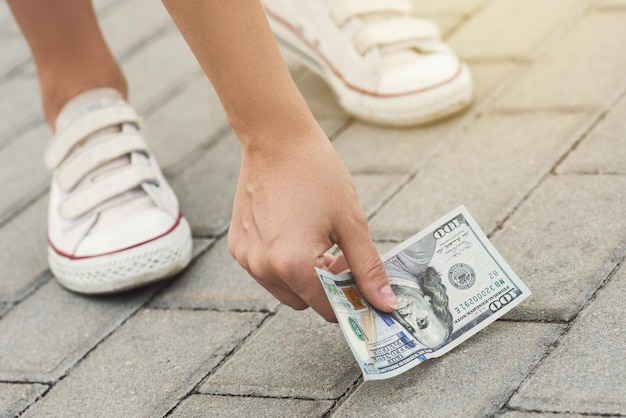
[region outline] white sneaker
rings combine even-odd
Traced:
[[[408,0],[263,0],[265,11],[273,31],[283,51],[289,53],[324,79],[336,96],[337,100],[347,112],[358,118],[377,123],[398,126],[410,126],[433,121],[457,112],[471,104],[473,97],[473,87],[470,73],[467,67],[440,38],[439,29],[432,23],[412,16],[412,6]]]
[[[180,212],[176,198],[141,136],[138,116],[117,91],[110,89],[96,89],[81,94],[65,105],[56,122],[56,134],[46,152],[45,161],[48,167],[54,170],[50,194],[48,221],[48,257],[51,270],[62,285],[77,292],[90,294],[116,292],[140,286],[170,276],[183,269],[190,262],[192,243],[189,225]]]

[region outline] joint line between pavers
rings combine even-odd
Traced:
[[[125,50],[119,53],[117,59],[121,64],[132,58],[133,55],[143,48],[157,42],[161,39],[165,37],[168,33],[176,30],[176,28],[171,21],[166,21],[164,24],[158,27],[152,32],[141,38],[137,42],[130,46]]]
[[[585,5],[581,5],[579,9],[573,12],[569,18],[564,20],[561,24],[556,26],[556,29],[544,38],[543,42],[540,42],[534,52],[529,53],[529,60],[534,61],[547,52],[550,48],[554,46],[563,35],[571,30],[587,15],[594,11],[595,6],[598,0],[588,0]]]
[[[210,369],[205,375],[201,377],[195,385],[185,394],[176,399],[178,400],[173,407],[166,413],[164,417],[168,417],[187,399],[194,394],[207,395],[199,391],[199,388],[218,370],[229,360],[233,357],[246,342],[260,331],[263,327],[270,319],[275,317],[276,315],[285,306],[279,306],[276,311],[265,316],[256,327],[253,328],[246,336],[242,337],[240,342],[234,346],[231,350],[225,353],[220,361],[212,367]]]
[[[195,164],[201,159],[213,148],[214,148],[224,140],[229,140],[231,129],[230,125],[226,123],[213,134],[201,145],[191,151],[191,152],[172,168],[165,171],[166,175],[173,178],[179,175],[188,168]]]
[[[48,193],[50,187],[48,183],[44,186],[40,186],[39,190],[35,190],[31,195],[23,199],[16,204],[11,208],[4,214],[0,216],[0,230],[24,211],[33,205],[44,196]]]
[[[10,68],[3,73],[5,74],[0,75],[0,85],[9,82],[14,79],[26,73],[25,71],[32,61],[30,54],[28,56],[19,61]]]
[[[548,320],[548,321],[540,319],[528,319],[508,318],[499,318],[496,320],[500,322],[519,323],[529,323],[542,324],[561,325],[565,325],[569,322],[565,320]]]
[[[576,138],[568,149],[564,151],[560,158],[553,165],[521,199],[516,204],[512,205],[508,213],[503,216],[501,220],[497,221],[495,227],[486,233],[487,237],[491,239],[497,232],[501,230],[508,220],[550,176],[554,176],[558,167],[577,147],[589,134],[598,123],[603,119],[619,100],[626,95],[626,85],[621,90],[610,99],[604,105],[578,125],[578,129],[577,127],[570,136]]]
[[[176,305],[176,303],[166,302],[170,304],[159,304],[157,301],[144,306],[152,310],[167,311],[203,312],[226,313],[249,313],[272,314],[275,312],[268,308],[262,308],[258,309],[252,308],[225,308],[215,307],[193,306]],[[166,291],[168,289],[161,289],[162,291]]]
[[[517,387],[502,405],[507,406],[512,398],[519,390],[523,386],[525,382],[529,380],[550,355],[561,343],[571,329],[577,322],[581,315],[595,300],[600,290],[604,288],[608,283],[617,273],[622,264],[626,261],[626,240],[618,246],[615,252],[622,252],[622,259],[616,263],[586,302],[581,307],[569,321],[564,326],[562,330],[552,343],[547,347],[543,355],[531,369]],[[521,321],[524,322],[532,322],[530,321]],[[606,415],[609,416],[616,416],[614,415]]]
[[[456,33],[459,29],[462,26],[475,16],[481,13],[484,9],[488,7],[492,0],[486,1],[481,4],[470,11],[470,12],[462,14],[463,17],[460,19],[459,23],[450,29],[445,35],[444,40],[448,39]]]
[[[382,197],[375,203],[371,207],[366,214],[367,219],[372,219],[393,197],[400,193],[403,188],[407,186],[410,181],[417,175],[417,173],[409,174],[402,177],[395,181],[387,187]]]
[[[167,90],[161,95],[151,102],[150,104],[146,105],[142,113],[145,119],[155,113],[164,105],[169,101],[175,98],[179,95],[184,92],[186,88],[202,78],[206,77],[202,69],[198,67],[188,74],[184,75],[181,81],[174,83],[172,87]]]
[[[596,176],[600,175],[605,176],[622,176],[626,175],[626,171],[617,171],[609,170],[605,171],[601,169],[590,170],[586,169],[572,169],[571,171],[563,172],[558,172],[554,175],[563,176],[581,175],[592,176]]]
[[[527,107],[497,107],[490,109],[489,115],[499,115],[506,116],[510,115],[514,116],[519,115],[530,115],[539,113],[543,114],[566,115],[581,113],[590,113],[594,111],[594,107],[580,106],[560,106],[544,107],[536,106],[531,108]]]
[[[558,411],[552,410],[530,409],[510,407],[504,408],[504,412],[510,411],[514,412],[518,412],[534,414],[539,414],[543,416],[547,414],[558,416],[570,415],[596,417],[626,417],[626,415],[621,414],[603,413],[586,412],[572,411]]]
[[[593,12],[600,13],[626,13],[626,6],[622,5],[601,5],[593,10],[595,11]]]
[[[0,138],[0,152],[7,147],[12,143],[18,140],[21,135],[32,129],[34,129],[42,125],[47,125],[42,113],[35,113],[26,117],[26,119],[9,130]]]
[[[332,416],[352,395],[364,382],[362,375],[359,375],[351,385],[349,385],[345,392],[340,396],[334,400],[333,405],[329,408],[327,412],[322,415],[322,418],[328,418]]]
[[[33,294],[40,288],[53,278],[53,276],[50,270],[46,269],[40,274],[35,278],[31,284],[23,289],[19,292],[15,294],[15,299],[7,300],[9,299],[4,299],[0,300],[0,301],[9,303],[12,305],[0,315],[0,319],[6,315],[10,311],[14,309],[25,300]]]
[[[570,147],[555,163],[549,173],[556,174],[557,169],[568,156],[578,148],[578,147],[589,135],[600,122],[605,119],[608,114],[616,105],[619,101],[626,97],[626,85],[624,85],[619,92],[609,99],[604,106],[603,106],[591,116],[587,125],[584,122],[574,134],[578,137]]]
[[[50,391],[51,387],[50,385],[36,384],[38,385],[31,389],[31,393],[27,395],[19,401],[13,406],[18,406],[20,401],[28,401],[28,397],[32,395],[33,393],[37,391],[38,387],[37,386],[41,387],[42,386],[44,387],[42,391],[35,397],[31,400],[29,404],[19,410],[14,411],[16,415],[14,416],[21,416],[25,413],[34,405],[41,399]]]
[[[354,124],[355,120],[355,119],[351,118],[347,118],[345,122],[341,125],[330,135],[329,134],[329,139],[331,142],[333,141],[349,128]]]

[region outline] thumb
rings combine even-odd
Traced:
[[[386,312],[391,312],[398,308],[398,301],[389,284],[389,281],[380,256],[373,242],[370,237],[366,226],[364,231],[358,233],[351,231],[344,239],[339,239],[337,243],[342,250],[348,265],[354,277],[358,288],[362,295],[371,305],[380,310]]]

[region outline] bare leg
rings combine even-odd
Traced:
[[[118,64],[112,55],[100,31],[91,0],[8,0],[9,5],[30,47],[36,66],[39,79],[43,110],[47,120],[53,128],[56,118],[64,104],[81,92],[101,87],[112,87],[127,96],[127,87],[125,78]]]

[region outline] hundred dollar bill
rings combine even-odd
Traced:
[[[393,313],[384,313],[372,308],[359,292],[351,273],[336,275],[316,269],[344,334],[366,380],[379,380],[396,376],[424,361],[445,354],[509,311],[531,294],[529,290],[495,249],[463,205],[456,209],[384,255],[383,260],[391,285],[399,301],[399,308]]]

